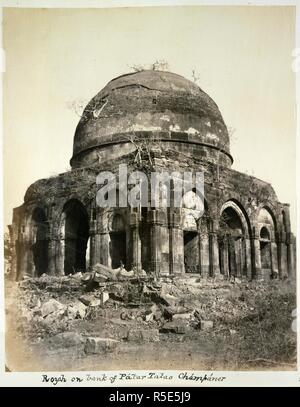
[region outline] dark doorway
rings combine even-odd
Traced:
[[[266,270],[270,271],[272,267],[271,262],[271,249],[270,234],[267,228],[263,226],[260,232],[260,243],[261,263],[261,269]]]
[[[184,231],[184,256],[185,272],[188,273],[198,273],[199,253],[198,234],[194,231]]]
[[[66,206],[64,211],[65,213],[65,247],[64,270],[66,275],[86,270],[86,252],[89,235],[89,228],[88,217],[85,209],[82,204],[75,200],[71,200]]]
[[[110,235],[110,253],[112,268],[116,269],[116,268],[120,267],[121,264],[126,265],[126,233],[124,232],[111,232]]]
[[[40,207],[34,210],[32,218],[35,237],[34,243],[32,247],[33,256],[33,260],[35,268],[35,274],[40,277],[44,273],[48,273],[48,225],[45,213]]]

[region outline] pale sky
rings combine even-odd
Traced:
[[[73,136],[79,118],[71,107],[72,103],[80,101],[88,102],[112,78],[131,71],[130,66],[148,64],[161,59],[166,60],[171,71],[191,79],[193,69],[199,78],[198,85],[215,100],[228,127],[234,129],[231,151],[234,158],[233,168],[272,183],[280,201],[290,203],[292,226],[296,230],[295,202],[296,196],[296,132],[295,75],[292,71],[292,51],[294,47],[295,8],[291,7],[175,7],[103,9],[5,9],[3,17],[3,45],[6,55],[6,72],[3,77],[4,135],[4,224],[11,224],[12,208],[21,205],[27,187],[36,180],[67,171],[72,153]]]

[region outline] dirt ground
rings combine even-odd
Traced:
[[[287,280],[283,281],[258,282],[205,280],[194,277],[155,280],[148,277],[129,277],[111,278],[107,275],[86,283],[87,278],[79,273],[74,276],[27,278],[19,282],[6,281],[6,347],[7,369],[11,371],[57,371],[147,370],[296,370],[296,335],[292,328],[292,312],[295,307],[295,283]]]

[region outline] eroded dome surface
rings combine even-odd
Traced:
[[[134,147],[130,140],[142,137],[157,138],[165,142],[166,148],[172,148],[188,154],[201,156],[204,160],[213,161],[216,155],[221,151],[222,164],[230,166],[232,162],[229,149],[229,139],[227,129],[217,105],[199,86],[179,75],[168,72],[148,70],[127,74],[113,79],[89,102],[84,111],[75,133],[71,166],[78,167],[91,164],[97,160],[117,157],[130,151]]]

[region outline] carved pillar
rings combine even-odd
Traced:
[[[246,259],[245,258],[246,264],[246,275],[248,279],[252,279],[252,271],[251,254],[251,242],[248,236],[247,238],[246,236],[245,241]]]
[[[295,266],[294,249],[294,245],[293,238],[291,233],[287,233],[287,266],[288,276],[291,277],[295,277]]]
[[[236,264],[236,276],[240,278],[242,277],[242,268],[243,264],[242,257],[242,249],[241,240],[240,238],[234,241],[234,245]]]
[[[279,271],[278,270],[278,254],[277,245],[275,241],[273,239],[271,242],[271,269],[272,277],[277,279]]]
[[[228,236],[224,236],[223,245],[223,268],[224,276],[227,280],[229,277],[229,255],[228,257],[229,251],[229,245]]]
[[[263,278],[262,274],[261,261],[261,257],[260,244],[259,237],[257,234],[256,229],[251,239],[252,247],[252,260],[253,272],[253,276],[257,279],[261,279]]]
[[[61,276],[65,274],[65,263],[64,265],[65,257],[65,240],[64,233],[60,232],[58,235],[57,241],[56,244],[56,275],[61,275]]]
[[[203,277],[202,259],[202,241],[201,228],[201,224],[202,220],[201,217],[198,221],[197,225],[198,239],[198,270],[199,274]]]
[[[139,213],[137,212],[133,212],[133,210],[130,214],[130,230],[131,252],[131,256],[132,264],[128,265],[130,269],[134,267],[138,273],[142,269],[141,262],[141,241],[139,231]]]
[[[210,232],[209,233],[209,261],[210,259],[209,273],[211,277],[216,277],[220,275],[219,258],[218,248],[217,231],[216,226],[213,221],[212,224],[212,228]]]
[[[276,236],[277,240],[278,260],[278,265],[279,277],[281,278],[285,278],[288,276],[287,257],[287,246],[285,240],[286,242],[286,234],[285,232],[281,232]]]
[[[111,261],[109,251],[110,243],[110,239],[108,231],[102,231],[99,233],[100,247],[100,264],[111,267]]]
[[[98,224],[96,220],[91,220],[90,223],[90,229],[89,233],[90,237],[90,262],[89,266],[93,268],[96,264],[100,263],[100,253],[101,239],[100,232],[98,226]]]
[[[208,277],[210,274],[210,250],[209,235],[209,231],[207,218],[202,218],[201,220],[200,235],[200,250],[201,252],[199,257],[201,260],[201,273],[202,277]]]
[[[51,237],[51,235],[50,235],[48,243],[48,274],[51,275],[56,275],[56,267],[55,263],[56,251],[56,240]]]
[[[150,228],[150,257],[149,268],[152,273],[158,276],[161,274],[161,254],[162,238],[161,229],[164,222],[164,212],[160,209],[157,209],[148,211],[148,221]]]
[[[170,212],[169,231],[169,242],[170,264],[170,275],[179,275],[184,273],[184,257],[183,236],[183,232],[181,228],[181,214],[171,210]]]
[[[17,244],[18,248],[17,271],[17,279],[19,280],[23,278],[25,276],[31,276],[31,274],[28,265],[29,254],[30,246],[30,242],[23,232],[20,232],[19,235],[18,243]]]

